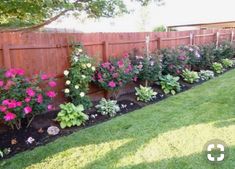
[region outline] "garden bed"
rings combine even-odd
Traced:
[[[4,159],[8,158],[18,153],[23,151],[32,149],[38,146],[44,145],[60,137],[69,135],[74,132],[106,121],[112,119],[112,118],[108,116],[104,116],[97,113],[95,108],[93,107],[86,112],[90,117],[88,121],[86,122],[84,126],[67,128],[65,129],[61,129],[59,134],[55,136],[51,136],[47,134],[47,128],[50,126],[55,126],[59,127],[59,123],[54,120],[58,112],[59,111],[52,111],[42,115],[39,115],[34,121],[29,128],[23,128],[19,130],[11,130],[8,128],[0,132],[0,145],[1,149],[9,149],[9,154],[4,156],[3,160]],[[165,95],[158,85],[152,85],[153,89],[158,92],[155,99],[147,103],[139,102],[136,101],[136,97],[134,93],[123,95],[118,99],[118,103],[121,109],[121,111],[117,113],[117,117],[118,116],[128,113],[141,108],[147,105],[151,104],[156,103],[170,96],[171,95]],[[180,80],[182,90],[180,91],[182,92],[187,90],[204,82],[206,82],[201,80],[196,83],[192,84],[187,83],[182,80]],[[35,141],[31,144],[27,143],[27,138],[32,137]],[[93,104],[95,105],[98,103],[94,102]]]

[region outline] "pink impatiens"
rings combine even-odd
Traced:
[[[52,86],[52,88],[56,86],[56,82],[55,81],[51,81],[48,83],[51,88]]]
[[[116,87],[116,83],[114,81],[110,81],[108,85],[109,87],[114,88]]]
[[[54,91],[48,91],[46,94],[48,97],[53,98],[57,95],[56,94]]]
[[[26,91],[27,95],[31,97],[34,97],[35,95],[35,91],[31,88],[27,88]]]
[[[11,121],[15,119],[16,118],[16,114],[9,112],[8,111],[4,117],[4,120],[8,122],[9,121]]]
[[[32,108],[28,106],[24,108],[24,113],[27,114],[31,113],[32,112]]]

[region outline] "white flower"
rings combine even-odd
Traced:
[[[69,81],[68,79],[66,82],[66,85],[70,85],[71,83],[70,79]]]
[[[93,65],[91,69],[93,70],[91,71],[93,71],[97,70],[96,69]]]
[[[84,97],[85,95],[84,91],[83,93],[82,91],[80,94],[81,97]]]
[[[66,88],[64,91],[64,92],[68,94],[69,92],[70,94],[70,90]]]
[[[84,75],[82,75],[82,78],[85,79],[87,77]]]
[[[79,51],[80,53],[84,51],[82,49],[78,49],[78,53]]]
[[[68,70],[65,70],[64,73],[65,76],[68,76],[69,72]]]
[[[86,67],[87,66],[89,69],[91,67],[91,63],[87,63]]]
[[[79,86],[77,85],[75,85],[75,89],[79,89]]]
[[[82,68],[85,69],[86,68],[86,64],[82,64]]]
[[[76,55],[74,58],[75,63],[76,62],[78,61],[78,57]]]

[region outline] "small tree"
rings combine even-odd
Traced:
[[[161,26],[155,27],[153,30],[153,32],[166,32],[166,28],[162,25]]]

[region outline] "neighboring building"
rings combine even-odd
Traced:
[[[225,21],[227,22],[222,22],[206,23],[191,24],[179,25],[175,25],[167,26],[167,31],[171,31],[174,30],[178,31],[187,30],[198,30],[215,29],[228,29],[235,28],[235,21]]]

